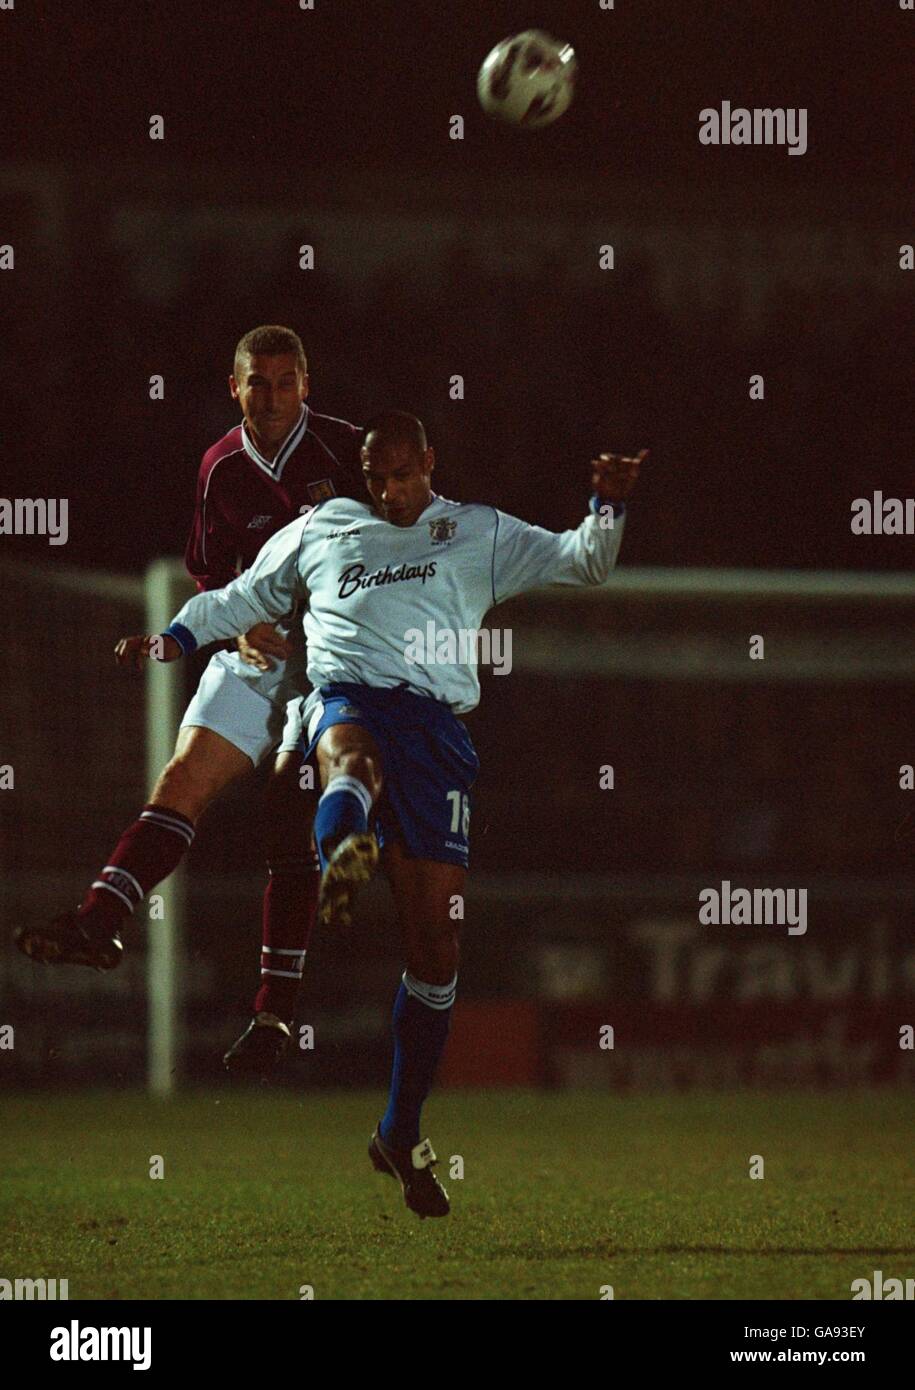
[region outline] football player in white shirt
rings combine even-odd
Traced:
[[[452,908],[463,893],[468,857],[469,793],[480,764],[459,714],[472,710],[479,698],[475,646],[459,661],[447,636],[478,629],[489,608],[523,591],[551,583],[590,585],[605,583],[615,565],[623,531],[625,506],[647,452],[631,457],[605,453],[591,463],[593,494],[587,517],[576,530],[555,534],[483,505],[454,503],[432,493],[434,457],[419,419],[393,410],[370,421],[361,454],[370,503],[339,498],[323,502],[268,541],[251,567],[228,587],[190,599],[163,635],[122,639],[117,653],[123,664],[138,665],[145,656],[173,661],[198,645],[248,630],[258,621],[278,621],[304,598],[310,696],[304,701],[305,757],[317,763],[322,789],[314,826],[322,870],[321,919],[329,924],[348,921],[353,886],[371,875],[380,852],[399,916],[406,966],[394,1007],[395,1056],[388,1108],[371,1138],[369,1153],[375,1168],[399,1178],[407,1205],[422,1217],[447,1215],[449,1198],[431,1170],[436,1161],[429,1140],[420,1140],[420,1115],[447,1038],[457,979],[458,927]],[[418,660],[415,635],[428,632],[431,622],[437,637]]]

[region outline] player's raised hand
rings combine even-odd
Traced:
[[[649,449],[643,449],[634,457],[611,453],[604,453],[592,462],[592,487],[602,502],[619,502],[625,500],[631,494],[639,475],[640,466],[649,454]]]
[[[133,636],[120,639],[115,648],[116,661],[120,665],[136,671],[141,670],[146,660],[171,661],[178,659],[182,654],[181,647],[174,638],[165,634]]]
[[[238,650],[243,661],[261,671],[273,670],[271,657],[281,660],[287,659],[292,653],[292,646],[277,630],[273,624],[266,622],[256,625],[245,634],[238,637],[237,642]]]

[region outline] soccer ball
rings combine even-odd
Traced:
[[[516,125],[531,128],[550,124],[563,114],[572,100],[577,72],[577,63],[573,47],[539,30],[529,30],[498,43],[485,59],[478,73],[477,88],[480,103],[487,114]]]

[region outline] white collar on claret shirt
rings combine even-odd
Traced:
[[[273,461],[269,461],[261,455],[249,435],[244,419],[241,428],[243,447],[254,462],[277,482],[281,477],[286,461],[301,441],[306,431],[309,412],[307,402],[302,402],[301,412],[297,421],[282,443]]]

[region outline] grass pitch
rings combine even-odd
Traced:
[[[700,1093],[622,1097],[594,1093],[444,1092],[432,1097],[425,1118],[453,1204],[449,1219],[421,1222],[403,1206],[399,1185],[372,1170],[365,1149],[382,1105],[381,1095],[349,1092],[305,1094],[227,1087],[223,1092],[189,1093],[166,1105],[124,1093],[6,1097],[0,1143],[0,1277],[68,1278],[70,1299],[299,1299],[302,1285],[312,1285],[315,1299],[598,1299],[608,1283],[617,1299],[849,1299],[852,1278],[915,1273],[911,1161],[913,1099],[903,1091],[828,1093]],[[749,1179],[751,1155],[764,1158],[765,1178]],[[464,1158],[464,1179],[449,1178],[452,1154]],[[148,1176],[155,1155],[165,1162],[163,1179]]]

